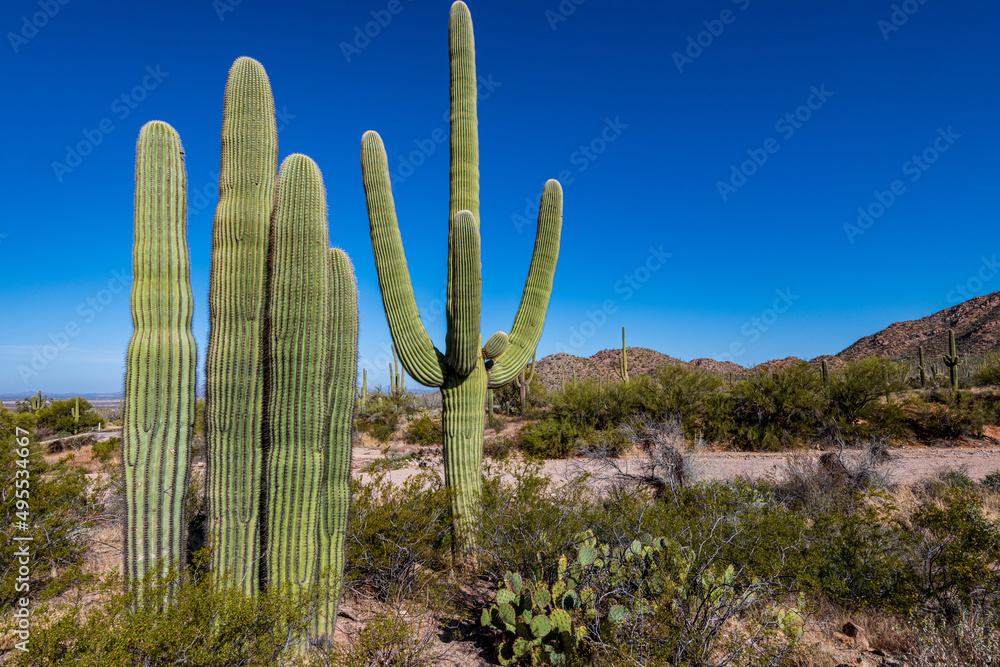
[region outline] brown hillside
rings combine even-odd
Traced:
[[[893,360],[910,362],[916,360],[918,345],[923,345],[926,364],[940,363],[941,357],[948,353],[948,330],[955,328],[956,344],[960,355],[975,356],[997,350],[1000,339],[1000,291],[990,294],[975,298],[921,319],[894,323],[878,333],[862,338],[837,355],[840,359],[851,361],[870,356],[882,356]]]

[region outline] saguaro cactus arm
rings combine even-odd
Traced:
[[[383,303],[393,341],[405,370],[416,380],[425,386],[442,387],[445,381],[446,365],[444,357],[434,346],[427,333],[420,318],[404,253],[395,210],[386,153],[380,137],[375,131],[368,131],[363,135],[361,158],[363,180],[370,220],[371,237]]]
[[[449,270],[448,329],[446,355],[452,370],[460,376],[467,376],[475,369],[480,353],[481,293],[482,289],[480,235],[476,220],[470,211],[464,210],[457,213],[451,227]]]
[[[504,386],[514,380],[531,359],[540,340],[552,288],[559,251],[563,208],[563,193],[560,183],[553,179],[546,183],[541,200],[533,255],[520,305],[509,336],[510,343],[505,352],[498,357],[489,371],[489,387],[494,388]]]

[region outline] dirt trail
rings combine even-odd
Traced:
[[[990,444],[982,447],[904,447],[890,450],[894,460],[888,464],[889,479],[898,483],[910,483],[933,476],[947,469],[962,469],[974,480],[979,481],[989,473],[1000,470],[1000,446]],[[693,471],[697,480],[715,481],[732,479],[738,477],[779,481],[785,474],[789,456],[809,457],[816,461],[823,452],[816,450],[810,450],[799,454],[781,453],[704,452],[691,456]],[[393,483],[401,484],[407,479],[428,469],[433,469],[444,474],[439,448],[423,448],[407,444],[392,448],[392,456],[399,457],[420,453],[420,457],[394,461],[388,475]],[[586,459],[547,460],[542,467],[542,473],[559,482],[564,482],[585,471],[596,476],[598,480],[607,478],[609,474],[608,465]],[[384,462],[384,454],[379,448],[355,447],[352,465],[354,476],[367,480],[369,467],[380,460]],[[644,457],[636,455],[616,460],[622,472],[638,473]]]

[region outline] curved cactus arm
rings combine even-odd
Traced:
[[[493,388],[503,386],[513,381],[530,360],[540,340],[552,287],[559,251],[563,206],[563,193],[559,182],[553,179],[546,183],[541,200],[534,251],[521,302],[509,336],[510,343],[505,352],[498,357],[489,372],[489,386]]]
[[[383,303],[393,341],[405,370],[416,380],[426,386],[439,387],[444,385],[446,369],[444,357],[433,345],[420,319],[404,253],[395,210],[386,153],[380,137],[376,132],[368,131],[363,135],[361,158],[363,181],[368,209],[372,242]]]
[[[471,211],[459,211],[451,228],[449,267],[448,329],[446,354],[449,364],[454,372],[463,377],[469,375],[475,368],[481,351],[481,338],[480,334],[482,281],[481,274],[481,250],[479,228]]]
[[[333,311],[332,316],[332,340],[327,408],[329,427],[328,453],[321,482],[318,568],[321,581],[332,587],[332,597],[326,600],[317,617],[315,634],[333,636],[339,599],[336,595],[344,569],[345,561],[344,545],[347,531],[350,502],[350,481],[352,446],[351,439],[356,390],[359,324],[356,280],[352,264],[347,254],[339,248],[330,249]]]

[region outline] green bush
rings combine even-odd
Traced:
[[[34,616],[28,652],[15,651],[14,664],[23,667],[54,667],[73,664],[82,667],[105,667],[109,665],[142,665],[153,667],[181,664],[218,667],[237,665],[264,667],[279,665],[305,665],[295,652],[318,604],[319,590],[300,595],[285,590],[262,593],[250,598],[239,589],[217,590],[209,577],[181,584],[164,610],[161,604],[138,601],[135,595],[122,593],[122,580],[116,575],[108,577],[98,585],[86,586],[73,600],[50,613]],[[146,600],[162,601],[180,578],[174,573],[161,582],[150,582]],[[103,601],[95,610],[84,608],[83,599],[92,599],[95,591]]]
[[[369,482],[352,481],[352,502],[346,544],[345,586],[383,602],[398,600],[428,583],[428,574],[446,569],[450,552],[450,537],[449,496],[438,477],[430,473],[415,475],[401,484],[393,484],[384,471],[375,473]]]
[[[723,382],[718,377],[697,369],[677,365],[660,367],[657,378],[664,394],[664,413],[679,419],[687,439],[692,442],[700,432],[711,441],[719,441],[727,439],[732,431],[731,407],[727,396],[722,392]]]
[[[852,440],[865,440],[870,438],[897,434],[900,428],[901,415],[898,408],[889,403],[883,404],[882,398],[892,393],[905,390],[905,384],[902,380],[906,373],[906,367],[879,357],[869,357],[848,363],[842,370],[832,373],[825,390],[829,403],[830,416],[838,425],[842,434]]]
[[[744,378],[734,387],[732,399],[734,426],[733,443],[744,450],[778,450],[801,445],[817,435],[823,423],[823,416],[826,405],[822,395],[822,379],[804,363],[773,373],[751,375]]]
[[[38,419],[37,427],[50,429],[56,432],[66,432],[75,433],[80,430],[88,430],[102,422],[103,418],[86,399],[79,398],[79,407],[80,415],[78,423],[74,419],[72,413],[76,405],[76,399],[60,400],[53,400],[49,406],[40,409],[35,413]]]
[[[997,493],[1000,493],[1000,469],[997,469],[985,476],[982,483],[984,487],[990,491]]]
[[[93,444],[92,449],[94,457],[102,461],[110,461],[114,456],[120,452],[122,445],[122,439],[119,437],[113,437]]]
[[[44,461],[40,445],[29,441],[28,435],[9,427],[30,423],[33,419],[2,409],[0,413],[0,473],[5,487],[0,495],[0,519],[11,537],[32,537],[31,541],[3,540],[0,544],[0,610],[6,610],[22,597],[38,599],[41,594],[54,593],[71,584],[74,575],[65,569],[82,560],[86,547],[84,538],[95,517],[102,512],[102,505],[88,492],[85,470],[67,463],[68,457],[50,465]],[[30,573],[27,580],[18,581],[23,549],[22,544],[27,548]]]
[[[580,447],[586,439],[594,435],[595,431],[592,426],[576,423],[567,419],[561,419],[550,417],[542,421],[524,426],[518,433],[517,444],[526,454],[534,458],[545,459],[563,458],[571,455]]]
[[[1000,386],[1000,353],[994,352],[989,352],[986,356],[981,365],[971,376],[971,382],[973,386],[991,386],[996,387]]]
[[[322,652],[322,656],[312,655],[310,665],[337,667],[371,667],[384,665],[390,667],[432,667],[438,663],[428,640],[418,637],[413,623],[393,612],[379,614],[367,622],[347,648],[335,645]]]
[[[360,411],[355,421],[355,428],[360,432],[368,434],[385,445],[393,435],[401,418],[411,416],[418,411],[417,399],[416,395],[408,391],[394,394],[390,392],[386,393],[379,388],[369,394],[364,410]]]
[[[434,419],[427,415],[425,415],[409,423],[405,435],[405,439],[408,443],[428,446],[443,443],[443,431],[440,418]]]

